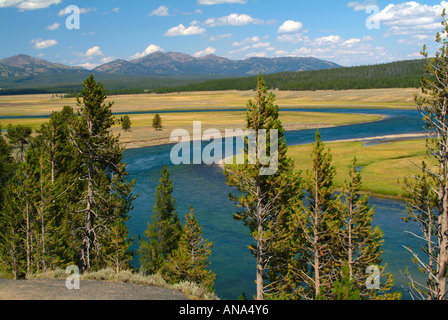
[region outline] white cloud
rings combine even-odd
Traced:
[[[62,0],[0,0],[0,8],[3,7],[14,7],[18,8],[22,11],[27,10],[33,10],[46,8],[52,5],[56,5],[60,3],[61,3]]]
[[[246,45],[258,43],[269,37],[267,36],[261,38],[257,36],[252,36],[254,37],[248,37],[243,40],[244,41],[236,42],[235,42],[231,45],[234,46],[244,46]]]
[[[190,26],[187,28],[182,24],[181,24],[179,25],[168,30],[168,31],[163,35],[172,37],[173,36],[185,36],[202,34],[206,32],[206,29],[203,28],[198,26]]]
[[[247,0],[198,0],[198,4],[203,5],[209,5],[224,4],[228,3],[231,4],[246,4],[247,2]]]
[[[97,11],[97,8],[93,7],[88,7],[90,8],[79,8],[79,13],[82,14],[86,14]],[[60,10],[58,14],[58,16],[62,16],[67,15],[72,13],[72,11],[67,9],[70,7],[66,7],[66,8]]]
[[[163,51],[163,49],[158,46],[154,44],[150,44],[143,52],[134,54],[131,58],[132,59],[138,59],[148,55],[155,52],[159,51]]]
[[[53,31],[59,28],[60,26],[60,24],[56,22],[56,23],[53,24],[46,27],[47,30]]]
[[[119,13],[120,9],[119,7],[115,7],[117,8],[113,8],[112,11],[116,13]]]
[[[196,57],[200,57],[209,55],[217,53],[216,52],[216,48],[209,47],[205,49],[195,53],[193,56]]]
[[[444,8],[448,8],[448,2],[444,1],[441,1],[440,5],[432,5],[421,4],[413,1],[396,4],[390,4],[383,9],[377,14],[370,19],[377,22],[382,26],[389,27],[385,34],[386,36],[419,34],[424,33],[433,33],[439,29],[441,29],[441,15]]]
[[[252,44],[252,48],[268,48],[272,45],[268,42],[263,42],[265,43],[257,43],[253,45]]]
[[[167,7],[163,5],[154,10],[148,15],[150,16],[170,16],[168,7]]]
[[[204,24],[210,27],[227,26],[244,26],[250,24],[271,24],[275,21],[265,21],[258,19],[252,17],[246,14],[238,14],[234,13],[220,18],[210,18],[205,21]]]
[[[79,64],[76,66],[82,67],[86,69],[90,70],[94,69],[100,65],[101,64],[93,63],[86,62],[86,63]]]
[[[105,64],[110,62],[114,60],[114,58],[112,57],[105,57],[101,59],[100,62],[101,64]]]
[[[209,41],[210,40],[211,41],[220,41],[226,39],[232,38],[233,36],[233,34],[232,33],[229,33],[225,34],[217,35],[210,37]]]
[[[34,43],[34,48],[37,49],[43,49],[51,47],[58,44],[58,43],[56,40],[52,39],[45,40],[39,39],[34,39],[30,42]]]
[[[102,52],[100,47],[98,46],[94,46],[86,51],[85,56],[89,57],[96,56],[103,56],[104,54]]]
[[[266,55],[266,52],[252,52],[254,53],[249,53],[245,56],[248,57],[257,57],[262,58],[266,57],[267,53]]]
[[[279,33],[285,33],[298,32],[303,26],[304,25],[300,22],[299,21],[287,20],[279,27],[278,32]]]
[[[283,43],[297,44],[309,41],[309,38],[301,33],[298,33],[294,34],[285,34],[278,37],[277,36],[277,41]]]
[[[356,2],[358,1],[351,2],[347,4],[348,7],[353,8],[354,11],[364,11],[370,6],[378,6],[377,1],[375,0],[367,0],[362,3]]]
[[[342,38],[340,36],[336,35],[331,35],[327,36],[318,38],[315,40],[318,45],[322,45],[333,44],[342,42]]]

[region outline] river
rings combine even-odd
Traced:
[[[199,223],[203,228],[203,236],[214,243],[211,259],[213,271],[217,274],[215,289],[218,296],[223,299],[235,299],[244,292],[249,299],[255,294],[255,261],[247,247],[251,242],[248,229],[240,222],[234,221],[232,215],[236,210],[234,203],[229,200],[228,195],[231,190],[225,183],[225,179],[221,168],[215,165],[172,165],[170,159],[171,144],[152,147],[126,150],[124,156],[130,176],[137,179],[134,193],[140,195],[136,201],[128,224],[131,235],[143,235],[151,214],[161,169],[164,164],[168,166],[173,182],[178,214],[182,221],[192,203]],[[387,264],[386,270],[394,274],[395,284],[394,290],[404,291],[404,299],[409,299],[406,289],[408,288],[406,277],[403,273],[408,266],[413,275],[417,273],[409,253],[403,246],[411,245],[415,247],[416,243],[405,231],[414,229],[412,225],[404,223],[401,218],[406,214],[405,204],[400,201],[371,197],[370,202],[376,209],[375,223],[384,230],[383,265]],[[381,121],[320,129],[323,140],[329,141],[424,132],[423,125],[420,114],[415,110],[373,109],[287,109],[291,111],[339,112],[351,113],[383,114],[386,118]],[[285,136],[288,145],[308,144],[314,141],[315,130],[288,131]]]

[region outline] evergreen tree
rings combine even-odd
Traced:
[[[312,153],[312,169],[307,171],[305,184],[306,202],[297,204],[297,209],[293,219],[293,224],[296,234],[300,235],[302,241],[297,242],[296,252],[298,252],[293,269],[296,277],[295,281],[298,288],[297,294],[306,299],[315,299],[328,297],[331,293],[332,283],[339,277],[332,254],[339,250],[335,231],[340,227],[340,221],[339,213],[335,204],[334,187],[333,179],[335,175],[335,168],[332,164],[332,157],[329,150],[325,151],[325,146],[318,131],[317,131]]]
[[[12,176],[14,171],[14,160],[11,154],[11,149],[9,145],[4,138],[2,134],[0,134],[0,212],[2,207],[4,197],[3,196],[4,189],[7,183]],[[2,131],[2,127],[0,124],[0,132]]]
[[[436,281],[437,267],[437,227],[438,222],[437,215],[437,193],[433,190],[436,183],[434,176],[430,174],[426,162],[422,162],[420,174],[404,179],[404,190],[403,197],[406,201],[408,216],[403,218],[403,221],[415,223],[421,231],[422,235],[415,235],[419,240],[420,251],[422,252],[423,256],[414,251],[414,249],[408,246],[407,248],[412,255],[414,263],[418,266],[419,271],[427,276],[427,280],[425,284],[415,281],[412,275],[408,274],[412,294],[421,299],[428,299],[432,300],[437,298],[436,294],[437,285]]]
[[[162,120],[159,114],[156,114],[153,119],[152,127],[156,129],[157,130],[163,129],[162,128]]]
[[[341,196],[336,203],[339,207],[341,222],[336,230],[337,234],[337,238],[340,248],[337,252],[332,253],[343,275],[348,276],[352,286],[358,290],[361,297],[365,299],[376,299],[379,294],[383,294],[390,290],[393,284],[393,279],[390,274],[386,274],[387,282],[382,284],[381,288],[372,290],[366,288],[366,282],[369,275],[366,272],[369,266],[377,266],[380,272],[383,273],[384,267],[380,265],[382,261],[381,257],[382,253],[381,246],[384,244],[383,233],[379,226],[374,226],[373,222],[375,211],[368,203],[369,199],[367,195],[361,196],[362,179],[361,173],[357,168],[357,161],[355,157],[349,172],[349,180],[345,181]],[[398,294],[387,294],[387,299],[393,299],[400,298]],[[344,279],[340,280],[344,283]]]
[[[126,115],[121,118],[121,123],[122,129],[126,131],[126,132],[130,130],[131,128],[131,121],[129,116],[127,115]]]
[[[17,125],[19,126],[13,127],[10,123],[7,128],[7,132],[6,137],[9,141],[9,144],[15,152],[17,161],[23,161],[27,147],[30,145],[31,141],[32,127]]]
[[[202,227],[199,226],[194,214],[192,205],[190,213],[185,215],[185,223],[178,248],[170,254],[163,268],[163,273],[166,279],[172,283],[176,283],[186,281],[198,284],[206,288],[212,292],[216,275],[210,269],[210,263],[208,259],[211,254],[211,248],[213,244],[202,237]]]
[[[140,246],[139,251],[141,268],[146,272],[152,274],[157,273],[163,265],[164,261],[172,251],[176,249],[182,232],[182,228],[181,223],[178,217],[175,204],[176,202],[172,195],[173,191],[173,185],[167,168],[165,164],[161,171],[161,177],[159,181],[159,185],[156,190],[155,204],[153,209],[153,213],[151,217],[151,224],[148,223],[148,227],[144,234],[146,239],[140,241]]]
[[[260,75],[258,80],[256,96],[247,103],[246,124],[246,129],[251,130],[253,134],[245,139],[245,160],[243,165],[232,165],[225,170],[226,182],[229,186],[238,188],[239,196],[230,195],[230,199],[234,201],[242,210],[234,215],[235,220],[242,221],[249,227],[251,235],[256,242],[249,247],[256,260],[256,267],[257,300],[263,300],[267,294],[276,296],[280,287],[282,287],[283,275],[289,259],[292,253],[289,246],[290,236],[285,230],[291,213],[289,205],[291,196],[301,194],[298,184],[299,180],[293,170],[293,161],[286,156],[287,148],[284,136],[284,129],[279,118],[279,109],[275,102],[275,97],[272,93],[268,94],[266,84]],[[275,167],[275,172],[264,173],[270,170],[261,157],[263,153],[273,161],[270,168]],[[253,149],[257,149],[256,159],[252,153]]]
[[[82,98],[77,97],[78,116],[74,118],[69,127],[70,139],[76,148],[78,160],[82,171],[79,178],[83,183],[80,187],[82,197],[78,200],[76,211],[77,218],[75,219],[79,224],[77,237],[82,238],[79,253],[79,266],[81,273],[92,268],[98,269],[105,265],[104,257],[100,254],[110,246],[108,235],[114,223],[125,223],[132,198],[130,194],[134,182],[125,182],[127,174],[125,164],[121,162],[123,149],[119,144],[118,138],[112,134],[111,128],[115,121],[112,115],[112,103],[104,103],[106,99],[105,89],[101,83],[96,83],[92,75],[83,83]],[[130,187],[122,187],[126,183]]]
[[[341,279],[336,281],[332,290],[332,292],[334,295],[334,300],[361,300],[360,291],[359,289],[356,289],[356,286],[352,276],[350,274],[350,268],[348,263],[344,263],[342,268]]]
[[[436,39],[439,48],[434,57],[429,58],[425,45],[422,52],[426,60],[426,66],[425,75],[422,79],[422,95],[416,95],[415,99],[419,110],[423,116],[423,119],[429,132],[435,134],[427,138],[427,149],[428,153],[436,162],[436,170],[427,170],[435,182],[432,188],[434,193],[436,205],[435,215],[437,220],[435,227],[436,238],[434,240],[433,254],[427,254],[434,264],[434,270],[429,271],[434,280],[425,299],[446,300],[448,295],[447,280],[448,256],[448,116],[448,92],[446,88],[448,84],[448,39],[437,32]],[[443,20],[442,24],[444,33],[448,32],[448,22],[444,8],[442,15]],[[414,193],[417,194],[418,190],[417,188]]]

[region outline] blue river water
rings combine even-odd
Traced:
[[[191,205],[193,205],[199,224],[203,226],[203,236],[214,243],[211,259],[212,269],[217,275],[215,282],[215,292],[221,299],[236,299],[244,292],[249,299],[255,295],[255,261],[247,247],[252,241],[247,228],[240,222],[234,221],[232,215],[237,209],[234,203],[229,200],[228,195],[232,190],[226,184],[222,169],[216,165],[171,165],[170,154],[173,145],[159,146],[125,150],[124,157],[131,178],[137,179],[133,194],[140,194],[135,202],[128,225],[131,235],[142,236],[147,227],[152,212],[155,194],[162,166],[166,164],[173,180],[175,197],[177,201],[177,210],[182,222]],[[370,204],[375,207],[376,213],[374,223],[380,226],[384,233],[383,258],[383,265],[387,265],[386,271],[394,274],[395,285],[394,290],[402,290],[404,299],[410,298],[406,291],[408,287],[408,282],[404,272],[407,267],[414,277],[421,280],[408,252],[403,246],[410,246],[417,249],[417,242],[405,231],[415,231],[415,226],[403,222],[401,218],[406,215],[405,205],[402,201],[371,197]],[[372,109],[318,108],[288,109],[288,111],[299,111],[380,114],[386,117],[381,121],[319,129],[324,141],[329,141],[413,133],[424,133],[424,125],[418,110]],[[314,141],[316,130],[287,131],[285,137],[288,145],[308,144]],[[0,120],[7,120],[11,118],[48,118],[48,116],[34,116],[12,117],[0,116]],[[220,110],[224,111],[229,109],[214,108],[203,112]],[[138,257],[133,262],[138,268]],[[155,113],[153,112],[135,112],[139,113]],[[132,248],[137,249],[137,244]]]
[[[173,180],[175,197],[177,201],[177,210],[182,222],[191,205],[193,205],[199,224],[203,226],[203,236],[214,243],[211,259],[212,269],[217,275],[215,282],[216,294],[223,299],[236,299],[244,292],[249,299],[255,295],[255,261],[247,247],[252,241],[247,228],[240,222],[234,221],[232,214],[237,211],[235,204],[229,200],[228,195],[232,190],[226,184],[222,169],[216,165],[171,165],[170,152],[173,145],[160,146],[126,150],[124,156],[130,176],[136,179],[134,193],[140,195],[136,201],[128,224],[131,235],[141,236],[147,227],[154,203],[154,197],[162,166],[166,164]],[[401,218],[406,215],[405,204],[400,201],[371,197],[370,204],[376,208],[375,224],[379,225],[384,232],[383,259],[382,266],[387,264],[386,271],[394,273],[395,285],[394,289],[404,292],[404,299],[409,299],[407,279],[404,273],[406,266],[418,280],[416,269],[407,250],[403,246],[411,245],[416,248],[416,241],[405,232],[414,230],[414,226],[404,223]],[[322,138],[327,141],[411,133],[423,133],[424,129],[420,114],[415,110],[369,109],[287,109],[291,111],[343,112],[350,113],[381,114],[386,117],[383,121],[320,129]],[[314,141],[315,130],[288,131],[285,136],[288,145],[308,144]],[[134,262],[138,267],[138,258]]]

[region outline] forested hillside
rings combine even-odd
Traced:
[[[374,65],[353,67],[345,67],[332,69],[294,72],[284,72],[263,76],[271,89],[288,90],[335,90],[358,89],[387,88],[400,88],[419,87],[423,73],[425,60],[419,59]],[[236,78],[213,80],[185,86],[157,89],[153,91],[158,93],[191,91],[241,90],[249,90],[254,89],[253,85],[256,81],[256,77],[246,77],[242,78]]]

